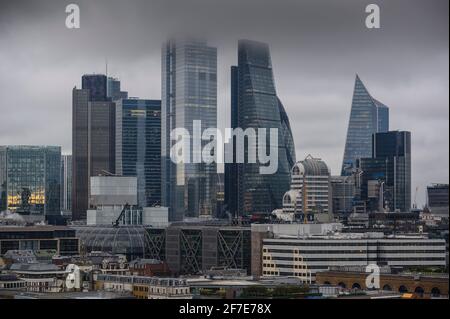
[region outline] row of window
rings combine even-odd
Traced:
[[[277,240],[272,240],[264,240],[264,245],[288,246],[316,246],[320,247],[327,246],[340,246],[338,247],[347,246],[373,246],[375,247],[392,246],[445,246],[445,242],[442,240],[434,240],[412,241],[392,241],[388,242],[384,241],[358,241],[354,242],[339,240],[330,241],[326,239],[320,239],[312,241],[289,241],[285,242]]]
[[[314,250],[308,251],[306,250],[302,251],[302,254],[308,255],[319,255],[317,254],[326,255],[339,254],[343,255],[356,254],[369,254],[367,255],[375,254],[382,255],[389,254],[446,254],[446,249],[434,250],[375,250],[359,250],[355,249],[353,250]],[[268,252],[271,253],[275,253],[292,254],[296,252],[291,250],[277,249],[269,249]]]

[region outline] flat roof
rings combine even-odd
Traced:
[[[38,226],[0,226],[0,232],[10,232],[25,231],[29,232],[36,231],[48,231],[67,230],[76,230],[67,226],[56,226],[48,225],[42,226],[44,225],[40,225]]]

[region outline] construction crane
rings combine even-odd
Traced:
[[[129,209],[130,205],[127,203],[126,203],[123,208],[119,216],[118,217],[115,222],[112,223],[113,227],[118,227],[120,223],[120,222],[123,218],[126,211]]]

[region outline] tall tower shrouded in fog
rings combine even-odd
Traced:
[[[169,206],[170,221],[181,220],[185,217],[212,216],[216,208],[216,180],[217,172],[216,163],[193,163],[192,154],[190,163],[175,163],[171,161],[170,154],[171,147],[177,141],[171,141],[170,134],[174,129],[179,128],[187,129],[192,139],[194,121],[201,121],[201,130],[217,127],[217,49],[209,46],[203,41],[188,39],[171,39],[164,44],[162,50],[162,81],[161,130],[161,166],[162,174],[161,178],[162,186],[161,193],[163,206]]]
[[[240,40],[238,44],[238,66],[233,66],[231,70],[231,128],[253,129],[266,128],[267,135],[272,127],[278,130],[278,170],[273,174],[259,174],[260,163],[226,164],[226,204],[231,214],[237,216],[249,215],[256,213],[271,213],[274,209],[282,207],[282,199],[284,194],[290,187],[290,171],[296,161],[294,142],[288,118],[284,108],[276,93],[270,53],[268,45],[264,43],[247,40]],[[244,156],[247,158],[247,148]]]

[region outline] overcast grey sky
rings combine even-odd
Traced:
[[[333,174],[339,174],[343,155],[355,74],[358,73],[372,95],[390,107],[391,129],[408,130],[412,132],[413,197],[418,186],[418,204],[424,204],[426,185],[433,182],[449,182],[449,83],[448,0],[307,0],[203,0],[163,1],[71,0],[10,1],[0,0],[0,144],[36,144],[61,145],[64,152],[71,153],[71,89],[79,85],[82,73],[105,72],[105,58],[109,60],[109,74],[120,78],[124,89],[134,97],[160,99],[160,51],[162,41],[170,34],[182,31],[207,36],[210,44],[218,47],[218,118],[221,128],[228,126],[230,102],[229,66],[237,63],[237,39],[247,38],[266,42],[270,45],[277,92],[287,111],[293,130],[298,160],[309,154],[326,160]],[[76,30],[65,29],[65,6],[70,3],[79,4],[81,11],[81,28]],[[372,2],[381,7],[381,29],[366,29],[364,22],[366,16],[365,7]]]

